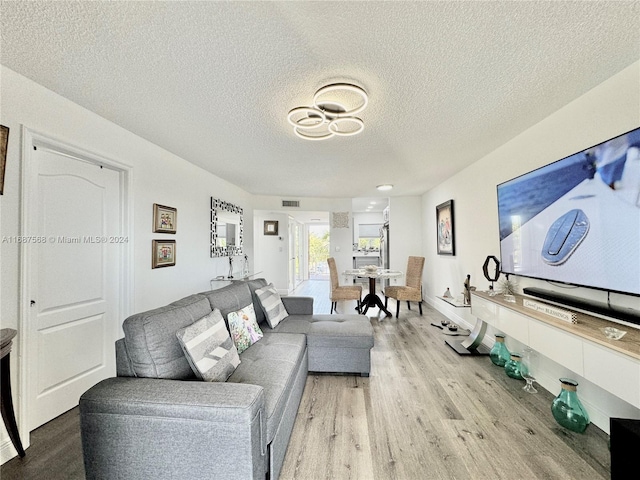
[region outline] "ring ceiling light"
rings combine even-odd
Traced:
[[[351,136],[362,132],[364,128],[364,122],[359,118],[354,116],[364,110],[368,104],[368,96],[363,89],[351,84],[339,83],[325,86],[318,90],[313,97],[313,106],[309,107],[305,106],[297,107],[289,111],[287,118],[288,122],[293,126],[294,133],[299,137],[308,140],[324,140],[335,136]]]

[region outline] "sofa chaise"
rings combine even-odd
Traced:
[[[85,392],[80,399],[81,432],[85,470],[87,479],[178,479],[201,478],[230,479],[278,479],[304,388],[308,372],[353,373],[368,376],[370,371],[370,351],[373,346],[373,330],[368,318],[362,315],[314,315],[312,297],[281,297],[288,316],[272,329],[267,322],[256,291],[268,284],[264,279],[233,283],[223,288],[192,295],[160,308],[137,314],[126,319],[123,325],[125,336],[116,342],[117,377],[106,379]],[[239,355],[240,362],[226,382],[205,382],[196,378],[175,333],[218,309],[226,320],[229,314],[252,303],[264,337]]]

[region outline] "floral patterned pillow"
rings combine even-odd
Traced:
[[[240,354],[263,337],[263,333],[257,323],[256,316],[253,304],[249,305],[237,311],[229,313],[227,318],[231,336],[239,354]]]

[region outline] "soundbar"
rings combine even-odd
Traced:
[[[570,296],[565,294],[543,289],[531,287],[527,287],[522,289],[524,294],[553,302],[558,304],[577,308],[584,311],[598,314],[639,325],[640,325],[640,312],[629,308],[619,307],[611,307],[605,303]]]

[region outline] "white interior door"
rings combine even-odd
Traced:
[[[30,154],[30,210],[28,214],[29,231],[39,240],[28,243],[29,273],[27,284],[29,328],[26,356],[29,389],[27,402],[29,431],[77,405],[80,395],[100,380],[115,375],[114,342],[118,333],[118,319],[120,296],[121,261],[127,238],[122,237],[122,211],[119,172],[84,158],[38,145]]]

